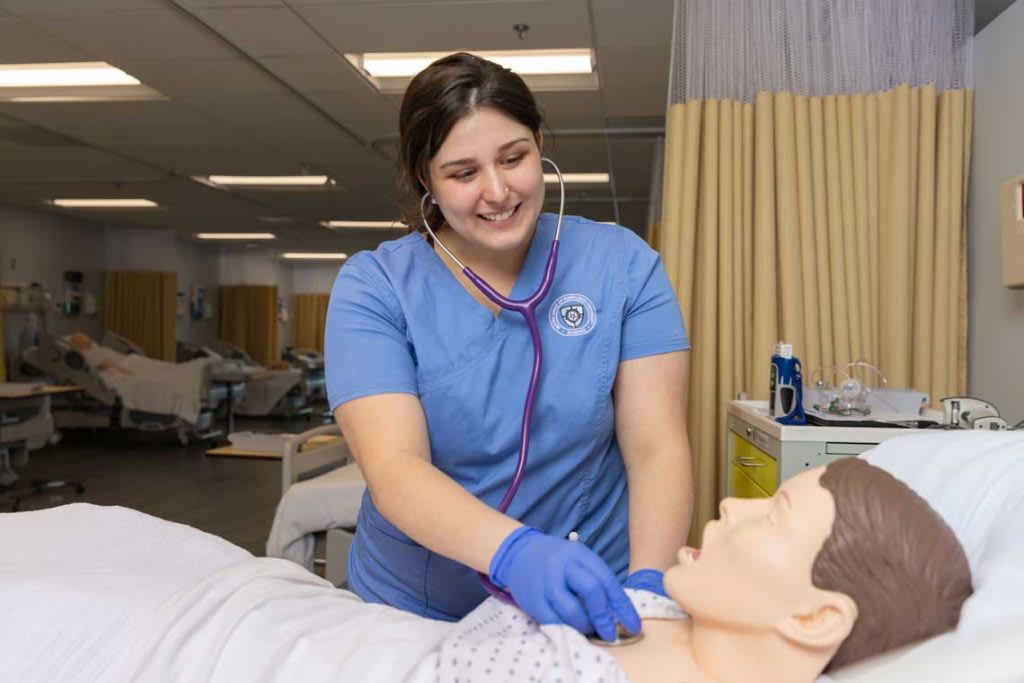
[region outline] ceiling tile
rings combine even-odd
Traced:
[[[47,15],[91,14],[109,13],[117,11],[162,9],[167,7],[167,0],[0,0],[0,7],[15,15],[24,16]]]
[[[33,19],[33,23],[43,30],[61,39],[78,46],[95,58],[116,63],[119,58],[188,59],[224,59],[237,57],[239,53],[222,38],[182,10],[174,8],[153,11],[76,15],[44,16]]]
[[[10,17],[0,17],[0,63],[19,63],[85,61],[89,59],[83,51],[76,47],[49,35],[21,19]]]
[[[592,47],[592,42],[586,0],[551,0],[543,2],[468,2],[321,4],[306,4],[292,0],[289,4],[339,52],[478,50],[493,50]],[[525,39],[521,41],[513,27],[518,22],[532,26]]]
[[[280,56],[304,56],[333,54],[333,50],[318,34],[314,29],[290,9],[283,7],[248,7],[240,8],[192,9],[196,17],[248,55],[253,58]]]

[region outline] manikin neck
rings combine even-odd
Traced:
[[[788,640],[776,632],[768,630],[742,632],[733,627],[714,625],[692,621],[691,626],[690,641],[694,661],[704,675],[717,683],[745,683],[758,680],[770,680],[774,683],[812,683],[822,671],[834,653],[833,647],[825,650],[811,648]]]

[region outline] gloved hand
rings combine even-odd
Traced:
[[[489,573],[491,581],[499,587],[508,589],[521,609],[541,624],[567,624],[586,635],[596,632],[604,640],[614,640],[616,636],[616,620],[634,635],[641,630],[640,617],[614,575],[603,559],[583,544],[546,535],[534,528],[525,526],[517,529],[507,536],[490,562]]]
[[[645,590],[668,598],[664,586],[664,573],[654,569],[642,569],[634,572],[627,577],[624,587],[639,590]]]

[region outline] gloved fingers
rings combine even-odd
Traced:
[[[554,581],[548,589],[548,603],[556,614],[560,617],[557,623],[567,624],[584,635],[594,634],[595,629],[586,609],[579,599],[570,589],[563,580],[562,582]]]
[[[632,602],[626,594],[623,588],[617,583],[610,585],[606,584],[611,611],[614,615],[614,619],[624,626],[631,634],[638,634],[642,629],[641,619]]]
[[[666,597],[664,586],[664,576],[663,572],[653,569],[641,569],[629,575],[623,587],[639,590],[645,590]]]
[[[592,562],[572,562],[566,566],[566,578],[568,586],[582,604],[593,628],[602,639],[608,641],[614,640],[616,636],[615,617],[609,602],[608,581],[613,586],[621,590],[615,577],[600,558],[595,555]]]

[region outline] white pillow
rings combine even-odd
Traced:
[[[928,501],[955,533],[965,550],[972,573],[974,593],[965,603],[957,630],[862,663],[833,675],[835,681],[878,682],[890,680],[971,683],[1024,680],[1024,657],[1013,653],[1019,649],[997,645],[1024,642],[1024,563],[1024,432],[941,431],[934,434],[909,436],[889,440],[859,456],[896,476]]]

